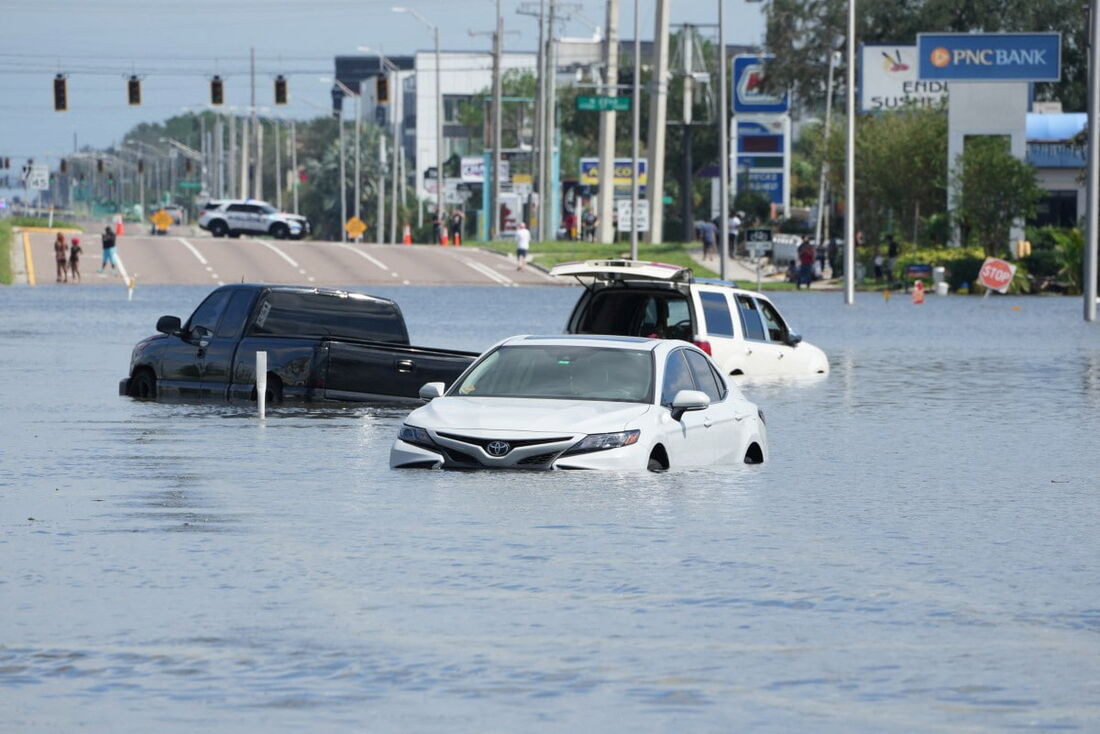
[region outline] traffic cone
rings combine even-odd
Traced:
[[[924,288],[922,280],[917,280],[914,285],[912,300],[913,304],[918,305],[924,303]]]
[[[115,215],[115,232],[117,236],[121,236],[124,234],[124,230],[123,219],[121,215]]]
[[[441,232],[441,246],[445,247],[449,246],[449,240],[447,231],[444,228]]]
[[[411,245],[412,241],[411,230],[410,225],[406,224],[403,230],[403,245]]]
[[[461,233],[456,231],[453,244],[456,248],[461,246]]]

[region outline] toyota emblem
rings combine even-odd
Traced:
[[[492,456],[497,457],[501,457],[505,455],[510,451],[511,447],[509,443],[504,441],[491,441],[486,445],[487,452]]]

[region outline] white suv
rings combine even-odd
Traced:
[[[305,217],[280,211],[266,202],[253,199],[244,200],[222,200],[209,202],[205,207],[198,221],[199,227],[210,232],[215,237],[237,237],[242,234],[259,235],[267,234],[277,239],[300,239],[308,234],[310,230],[309,221]]]
[[[827,357],[821,349],[803,340],[800,334],[789,327],[773,303],[762,293],[738,288],[734,283],[694,277],[691,270],[677,265],[626,260],[591,261],[560,264],[550,270],[551,275],[575,277],[586,284],[565,329],[569,334],[597,334],[670,338],[692,342],[710,355],[723,373],[734,377],[759,378],[824,375],[830,371]]]

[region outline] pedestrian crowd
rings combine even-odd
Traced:
[[[80,237],[74,235],[67,241],[64,233],[58,232],[53,243],[55,257],[56,271],[56,283],[81,282],[80,261],[84,251],[82,246]],[[109,226],[101,236],[103,253],[101,266],[97,272],[102,274],[109,267],[112,272],[120,273],[116,251],[116,236]]]

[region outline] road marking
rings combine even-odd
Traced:
[[[187,240],[183,238],[178,238],[176,239],[191,251],[191,252],[198,260],[204,266],[208,266],[208,262],[204,256],[200,253],[198,249]],[[211,268],[207,267],[208,272]]]
[[[30,237],[28,232],[24,231],[22,235],[26,265],[28,284],[32,286],[36,285],[36,279],[30,241]]]
[[[370,255],[364,251],[345,243],[333,243],[345,249],[352,251],[370,262],[379,268],[384,271],[390,271],[389,267],[379,260]]]
[[[463,263],[501,285],[506,286],[512,286],[516,285],[512,280],[496,272],[484,264],[475,262],[466,258],[462,258]]]
[[[271,243],[263,240],[253,239],[253,242],[263,245],[277,254],[293,267],[300,270],[299,271],[302,275],[306,272],[300,269],[300,264],[279,248]]]

